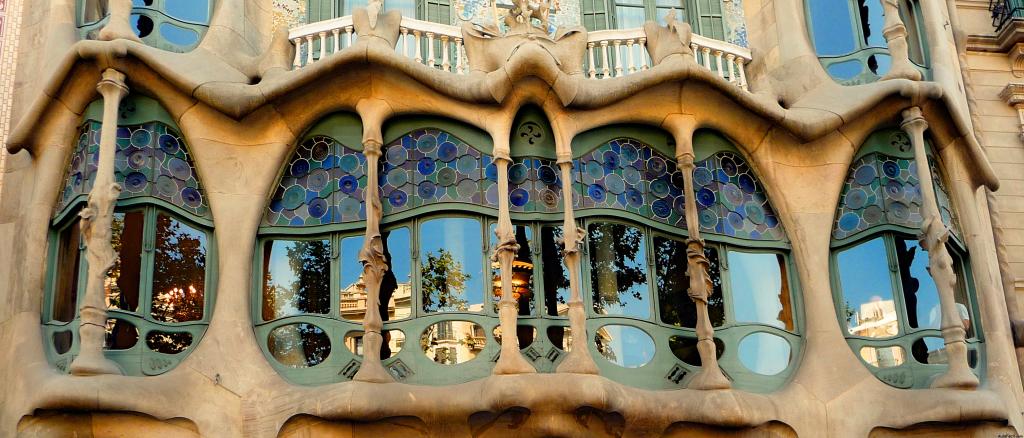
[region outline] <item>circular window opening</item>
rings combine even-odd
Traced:
[[[594,341],[598,352],[609,361],[624,368],[638,368],[644,366],[653,359],[655,352],[655,345],[653,339],[644,331],[636,327],[621,325],[606,325],[601,327],[595,332]]]
[[[449,320],[436,323],[428,327],[421,336],[420,342],[424,354],[435,363],[450,365],[460,364],[475,359],[486,346],[487,339],[483,327],[471,321],[455,320]]]
[[[294,368],[302,368],[315,366],[326,360],[331,351],[331,342],[326,333],[316,325],[304,323],[297,323],[277,327],[270,332],[267,342],[268,348],[274,358],[283,365]]]

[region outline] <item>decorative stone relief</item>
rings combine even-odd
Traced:
[[[723,11],[723,17],[726,41],[743,47],[748,47],[748,41],[746,25],[743,7],[743,0],[722,0]]]
[[[1000,93],[1000,97],[1003,101],[1017,110],[1020,129],[1020,134],[1021,139],[1024,139],[1024,84],[1020,83],[1009,83]]]
[[[452,24],[460,26],[464,23],[486,27],[496,27],[503,32],[510,30],[505,24],[506,17],[517,8],[511,0],[459,0],[453,6]],[[531,20],[534,24],[547,29],[548,34],[553,34],[558,27],[580,26],[580,0],[547,0],[543,2],[527,2],[531,7],[543,11],[543,17],[536,14],[531,15]],[[546,26],[540,25],[546,22]]]
[[[273,24],[275,29],[282,27],[287,29],[293,27],[304,24],[306,20],[306,0],[272,0],[273,14]]]

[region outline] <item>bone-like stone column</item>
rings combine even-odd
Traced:
[[[99,39],[105,41],[111,41],[117,39],[126,39],[134,41],[142,42],[132,29],[130,23],[130,19],[132,7],[132,0],[108,0],[108,7],[109,18],[107,24],[99,31]],[[157,29],[152,30],[157,32]]]
[[[910,60],[907,39],[907,30],[899,14],[899,8],[896,0],[882,0],[884,21],[883,35],[886,39],[892,61],[890,71],[884,75],[883,80],[888,79],[900,78],[918,81],[922,79],[922,74],[913,64]]]
[[[579,229],[574,218],[572,183],[573,179],[571,175],[572,165],[571,157],[567,151],[564,155],[560,150],[557,163],[560,169],[564,210],[563,239],[563,248],[564,263],[568,271],[570,288],[570,298],[568,304],[568,311],[572,339],[571,348],[563,362],[558,366],[556,371],[560,373],[599,374],[599,370],[589,352],[586,325],[586,314],[580,292],[581,252],[582,245],[586,238],[585,231]]]
[[[508,168],[511,163],[506,135],[504,139],[496,139],[494,152],[498,183],[499,216],[495,233],[499,241],[491,260],[499,261],[502,291],[499,307],[499,320],[502,333],[501,342],[501,353],[492,374],[513,374],[536,373],[535,368],[521,355],[518,339],[517,327],[518,303],[513,297],[512,284],[512,264],[520,248],[517,242],[509,211],[509,189]]]
[[[359,255],[360,261],[363,265],[363,276],[366,287],[366,310],[363,321],[364,332],[363,339],[364,351],[362,363],[353,380],[382,383],[395,381],[389,372],[383,367],[380,354],[383,341],[382,330],[383,321],[380,312],[380,285],[384,274],[388,269],[383,250],[382,237],[380,233],[380,222],[382,215],[382,205],[380,200],[378,184],[378,166],[382,143],[378,138],[364,139],[364,152],[367,162],[366,215],[366,227],[364,243]]]
[[[74,375],[122,374],[118,365],[104,356],[103,350],[106,333],[107,311],[105,301],[105,289],[106,275],[118,257],[111,243],[114,207],[122,187],[115,182],[114,173],[116,150],[116,134],[119,114],[118,110],[121,100],[128,92],[124,74],[112,69],[106,69],[97,87],[103,98],[104,108],[101,130],[98,165],[95,182],[89,195],[87,205],[79,214],[81,218],[80,227],[87,249],[86,258],[89,264],[85,294],[80,313],[80,347],[79,354],[70,365],[70,372]]]
[[[677,145],[676,156],[679,169],[683,176],[684,188],[685,215],[688,235],[687,246],[687,274],[689,278],[688,294],[695,304],[696,314],[697,349],[701,360],[701,370],[689,381],[688,388],[704,390],[731,388],[731,384],[722,372],[717,361],[717,353],[714,341],[714,330],[710,321],[708,309],[708,300],[713,290],[713,284],[708,272],[709,262],[704,253],[705,244],[700,235],[693,180],[694,163],[695,157],[692,145],[692,138],[695,124],[693,117],[676,116],[666,120],[673,133]]]
[[[929,260],[928,270],[938,289],[941,313],[941,330],[947,354],[949,367],[946,373],[938,377],[931,386],[935,388],[953,388],[972,389],[978,387],[979,381],[969,368],[965,338],[966,331],[960,318],[954,297],[954,289],[956,282],[956,275],[952,267],[952,259],[945,245],[950,232],[941,219],[925,147],[924,133],[928,126],[919,107],[912,107],[903,111],[903,121],[901,127],[910,137],[913,148],[922,199],[922,210],[923,222],[919,238],[921,246],[928,252]]]

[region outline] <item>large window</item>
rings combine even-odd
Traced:
[[[570,279],[563,255],[563,184],[570,184],[577,217],[587,234],[579,280],[588,319],[589,347],[605,376],[640,387],[658,389],[679,387],[701,366],[696,347],[696,308],[688,293],[684,183],[665,134],[634,127],[614,127],[580,136],[569,181],[564,181],[551,151],[516,139],[509,169],[509,204],[517,248],[511,264],[511,293],[518,306],[517,336],[522,354],[539,372],[553,372],[572,345],[569,319]],[[398,381],[426,384],[456,384],[489,375],[500,351],[499,302],[502,294],[500,264],[492,257],[497,247],[497,171],[486,134],[442,120],[398,121],[387,126],[379,171],[380,194],[383,207],[382,243],[388,270],[381,283],[379,310],[384,322],[383,364]],[[363,211],[331,215],[332,208],[362,197],[366,168],[359,146],[362,134],[354,117],[333,116],[313,128],[283,168],[282,179],[271,199],[260,242],[260,281],[256,331],[273,365],[289,380],[310,385],[352,378],[362,361],[367,289],[358,255],[364,243]],[[785,234],[750,166],[726,139],[704,130],[694,140],[702,149],[694,174],[700,221],[713,283],[710,311],[723,368],[738,387],[762,392],[776,388],[788,377],[799,351],[797,309]],[[310,177],[321,172],[326,180]]]
[[[807,12],[812,40],[817,53],[828,73],[838,82],[849,85],[873,82],[888,72],[892,63],[886,40],[883,35],[884,19],[881,0],[806,0]],[[921,18],[917,0],[899,0],[900,17],[906,26],[910,60],[924,71],[927,64],[923,29],[918,28]]]
[[[920,191],[913,154],[901,146],[910,144],[904,133],[894,130],[882,130],[871,136],[852,166],[841,197],[833,234],[833,265],[837,312],[851,347],[864,364],[884,382],[897,387],[927,387],[930,379],[941,373],[947,361],[940,329],[941,316],[938,290],[928,271],[929,253],[922,248],[917,237],[922,220]],[[966,262],[966,253],[938,166],[933,158],[930,163],[943,222],[954,231],[946,246],[954,260],[953,269],[958,276],[954,292],[957,311],[967,331],[970,366],[978,367],[983,346],[974,308]]]
[[[119,257],[104,281],[105,301],[109,314],[105,347],[108,357],[116,361],[126,373],[134,375],[163,373],[173,367],[199,342],[208,321],[214,277],[207,270],[213,263],[213,246],[209,208],[183,138],[172,127],[161,122],[140,122],[149,118],[171,120],[153,100],[129,95],[118,131],[115,176],[123,188],[112,222],[112,246]],[[50,254],[51,265],[47,299],[43,317],[44,329],[49,339],[47,352],[58,368],[65,370],[78,350],[78,312],[85,294],[88,267],[78,214],[94,181],[98,156],[100,123],[89,119],[99,113],[101,106],[99,101],[87,110],[87,119],[80,132],[80,139],[70,160],[54,220]]]
[[[214,2],[210,0],[132,0],[132,12],[130,18],[130,25],[135,34],[149,45],[170,51],[187,51],[197,47],[210,23]],[[78,17],[77,21],[82,38],[95,39],[99,31],[109,20],[108,0],[78,0]]]
[[[654,21],[665,26],[665,18],[672,9],[676,10],[676,20],[689,22],[695,33],[718,40],[725,40],[722,0],[583,0],[581,3],[582,23],[590,31],[610,29],[624,29],[641,28],[646,21]]]

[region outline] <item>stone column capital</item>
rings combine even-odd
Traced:
[[[915,106],[906,109],[902,111],[903,120],[901,123],[901,128],[908,131],[920,130],[922,132],[928,128],[928,124],[923,115],[920,107]]]
[[[377,139],[363,139],[364,156],[371,156],[380,157],[382,153],[382,142]]]
[[[120,99],[124,97],[128,94],[129,88],[125,83],[126,75],[114,69],[107,68],[102,74],[101,80],[97,83],[97,91],[106,99]]]

